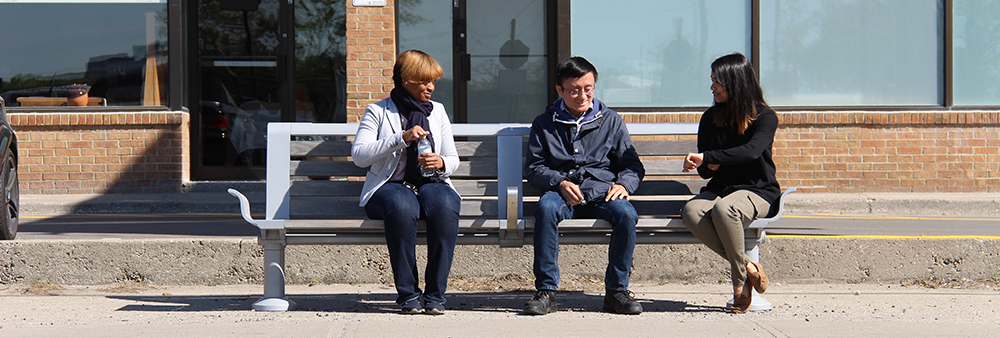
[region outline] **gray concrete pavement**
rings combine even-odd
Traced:
[[[248,311],[260,292],[255,286],[154,286],[148,289],[117,286],[68,287],[50,292],[56,295],[27,295],[16,286],[0,287],[0,336],[7,337],[178,337],[403,337],[513,337],[536,336],[569,337],[703,337],[724,336],[761,337],[848,337],[859,336],[926,337],[933,336],[990,337],[1000,330],[999,293],[993,288],[961,289],[931,289],[919,286],[826,284],[794,285],[773,284],[765,295],[775,306],[773,310],[739,315],[725,313],[722,307],[729,295],[729,285],[707,284],[633,285],[637,297],[643,304],[645,312],[637,317],[599,313],[602,296],[599,291],[560,292],[560,312],[538,317],[519,315],[528,292],[450,291],[446,314],[437,316],[395,314],[394,292],[388,285],[374,284],[351,285],[337,284],[312,286],[290,285],[287,292],[300,303],[300,310],[277,313]]]
[[[461,246],[457,249],[447,314],[441,317],[396,315],[385,246],[289,246],[286,264],[289,297],[300,304],[300,311],[267,313],[248,310],[262,292],[261,249],[255,238],[256,230],[240,220],[235,198],[215,190],[195,188],[180,194],[76,196],[22,195],[24,219],[21,238],[0,243],[0,337],[68,336],[94,337],[154,336],[302,336],[372,337],[391,336],[525,336],[543,333],[554,336],[707,336],[734,335],[781,337],[870,336],[993,336],[1000,327],[998,280],[1000,265],[1000,211],[996,197],[986,194],[791,194],[785,218],[773,225],[770,241],[762,246],[761,259],[773,283],[765,296],[776,306],[770,311],[737,316],[724,313],[721,308],[729,296],[727,263],[700,245],[644,245],[637,247],[632,286],[647,312],[637,317],[600,313],[600,283],[606,253],[601,246],[563,246],[561,257],[564,285],[576,291],[560,293],[563,312],[541,317],[525,317],[518,314],[529,293],[509,290],[496,281],[530,277],[531,248]],[[263,192],[247,187],[255,213],[263,213]],[[954,280],[962,289],[932,289],[908,284],[935,284]],[[478,287],[462,289],[460,281],[486,276]]]

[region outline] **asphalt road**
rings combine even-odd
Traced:
[[[115,238],[128,239],[189,237],[257,237],[258,230],[235,214],[185,214],[151,215],[123,214],[119,215],[86,215],[26,216],[21,218],[18,239],[100,239]],[[1000,237],[1000,218],[936,217],[877,216],[863,215],[784,215],[780,221],[772,223],[768,230],[769,236],[838,236],[861,237]]]

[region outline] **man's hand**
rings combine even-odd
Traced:
[[[410,142],[424,137],[430,134],[430,132],[426,131],[419,125],[416,125],[410,129],[403,132],[402,137],[405,142]]]
[[[613,184],[608,190],[605,201],[606,202],[623,198],[626,200],[629,200],[629,194],[626,188],[622,185],[618,184]]]
[[[559,187],[559,191],[562,196],[569,204],[574,206],[580,204],[584,201],[584,197],[581,192],[577,184],[565,180],[560,183]]]
[[[706,167],[710,170],[715,171],[720,167],[720,164],[708,164]]]

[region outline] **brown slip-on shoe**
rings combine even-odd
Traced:
[[[768,278],[765,273],[764,273],[760,264],[752,261],[748,264],[752,264],[756,268],[757,272],[752,273],[748,271],[748,281],[753,287],[757,292],[762,294],[766,291],[768,284]]]
[[[733,304],[731,308],[730,307],[730,312],[736,314],[742,314],[746,313],[749,309],[752,299],[752,293],[745,297],[741,295],[734,296]]]

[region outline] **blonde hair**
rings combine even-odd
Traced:
[[[422,83],[434,81],[443,76],[443,70],[439,64],[429,55],[419,50],[408,50],[399,54],[396,59],[393,69],[393,81],[395,86],[400,87],[406,82],[413,82]]]

